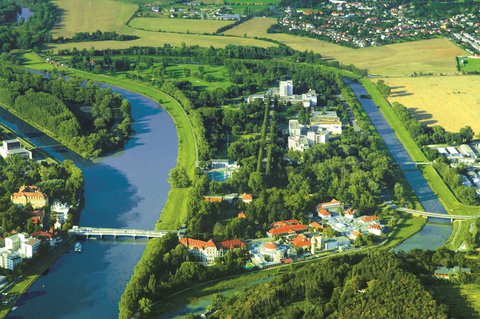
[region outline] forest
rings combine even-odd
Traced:
[[[78,153],[85,157],[96,157],[116,150],[125,144],[131,132],[131,125],[132,121],[129,102],[109,89],[101,88],[88,81],[84,86],[81,80],[73,79],[66,79],[52,75],[49,77],[24,71],[25,70],[2,62],[0,66],[0,104],[17,115],[24,120],[32,124]]]
[[[421,251],[415,250],[407,254],[403,253],[395,254],[380,251],[363,254],[341,256],[300,266],[294,266],[271,281],[248,288],[230,298],[226,298],[221,295],[214,299],[212,318],[343,318],[452,318],[449,307],[436,301],[431,292],[424,286],[426,283],[439,281],[431,276],[438,265],[450,266],[461,264],[472,269],[472,275],[466,275],[463,281],[479,281],[479,264],[467,259],[463,253],[454,253],[450,251]]]
[[[52,2],[47,0],[32,0],[10,1],[6,2],[2,0],[2,4],[0,4],[0,52],[8,52],[14,49],[34,49],[39,50],[43,43],[47,42],[51,38],[49,33],[55,22],[56,18],[56,9]],[[17,24],[12,18],[12,14],[11,3],[15,3],[18,9],[19,4],[32,10],[35,13],[26,21],[21,21]],[[6,12],[7,21],[1,21],[1,12]]]
[[[40,225],[33,223],[32,216],[33,208],[28,205],[24,207],[13,205],[10,198],[13,193],[18,191],[22,185],[32,185],[39,186],[42,192],[46,194],[51,202],[58,200],[76,207],[82,195],[83,187],[83,176],[81,170],[75,166],[73,162],[67,160],[61,163],[50,163],[46,161],[37,162],[16,156],[9,156],[5,160],[0,158],[0,210],[1,232],[3,237],[11,231],[32,233],[41,229]],[[64,223],[64,229],[71,227],[71,222],[79,216],[72,215],[68,223]],[[49,225],[53,225],[55,221],[51,220]]]

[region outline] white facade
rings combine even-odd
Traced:
[[[320,144],[327,143],[329,140],[330,132],[326,130],[320,130],[316,131],[310,130],[307,133],[307,139],[310,146],[314,145],[315,144]]]
[[[27,240],[22,244],[20,255],[21,254],[22,257],[29,259],[33,258],[39,250],[41,242],[39,239],[35,238],[31,238]]]
[[[288,139],[288,148],[291,150],[303,152],[304,151],[310,147],[308,141],[308,140],[305,136],[301,135],[302,136],[289,136]]]
[[[317,96],[315,90],[311,90],[311,88],[308,93],[306,93],[302,94],[302,103],[304,107],[313,107],[317,106]]]
[[[7,250],[0,253],[0,267],[6,269],[12,270],[13,271],[16,267],[17,266],[22,263],[22,260],[18,253]]]
[[[285,97],[292,96],[293,94],[293,82],[292,80],[289,80],[285,81],[280,81],[279,88],[279,93],[280,97]]]
[[[302,126],[299,122],[298,120],[289,120],[289,136],[298,136],[302,135]]]
[[[71,207],[65,203],[62,203],[58,201],[56,201],[52,204],[51,209],[52,215],[55,216],[56,220],[60,223],[62,224],[66,222],[68,218],[68,214]]]
[[[16,139],[11,139],[13,140],[4,140],[1,147],[0,148],[0,154],[3,158],[7,158],[8,156],[15,155],[19,155],[19,156],[27,158],[32,159],[32,152],[23,148],[20,141]]]

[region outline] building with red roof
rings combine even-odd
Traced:
[[[325,227],[317,222],[313,222],[309,224],[309,228],[310,227],[318,231],[319,230],[323,230]]]
[[[211,239],[208,241],[199,240],[186,237],[184,237],[179,240],[182,245],[186,246],[190,254],[194,256],[198,261],[206,264],[210,264],[215,262],[215,258],[219,257],[223,257],[227,250],[232,250],[236,248],[242,248],[246,245],[241,241],[236,239],[232,240],[229,240],[218,243]]]
[[[245,212],[239,212],[237,216],[237,218],[242,219],[243,219],[247,218],[247,214],[246,216]]]
[[[374,215],[370,216],[364,216],[360,218],[360,221],[365,224],[370,224],[376,222],[378,219],[378,217]]]
[[[292,241],[292,245],[297,248],[306,248],[310,247],[311,243],[310,239],[307,236],[303,235],[299,235],[294,239]]]
[[[335,199],[333,199],[329,202],[319,203],[321,204],[317,205],[317,210],[320,209],[332,209],[337,208],[343,206],[343,204],[339,201]]]
[[[344,212],[345,217],[351,219],[353,219],[355,217],[356,211],[355,209],[350,208],[348,209]]]
[[[243,193],[241,196],[241,200],[245,203],[249,204],[250,203],[253,201],[253,196],[251,194]]]
[[[318,216],[323,219],[328,218],[332,217],[331,216],[331,213],[324,209],[320,209],[316,212],[318,212]]]
[[[372,224],[368,225],[368,232],[378,236],[381,236],[382,234],[382,226],[376,223],[370,223]]]
[[[16,205],[22,206],[26,206],[27,204],[31,204],[34,209],[42,208],[48,205],[48,198],[45,194],[41,192],[40,188],[36,186],[21,186],[18,193],[17,191],[11,195],[11,201]]]
[[[280,236],[299,233],[308,230],[308,227],[302,224],[298,224],[296,225],[287,225],[273,228],[268,231],[267,234],[270,237]]]
[[[221,196],[205,196],[203,197],[204,201],[205,201],[213,203],[219,203],[223,201],[223,197]]]

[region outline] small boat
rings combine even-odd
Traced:
[[[82,244],[81,246],[80,242],[76,242],[75,246],[74,247],[74,251],[80,253],[82,252]]]

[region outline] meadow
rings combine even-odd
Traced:
[[[61,37],[70,37],[79,32],[92,32],[97,30],[106,31],[114,31],[120,34],[134,35],[140,38],[130,41],[95,41],[75,43],[53,44],[48,47],[55,52],[59,49],[87,48],[88,49],[94,47],[98,49],[117,49],[126,48],[134,46],[162,46],[165,44],[170,44],[174,46],[180,46],[184,43],[190,45],[197,45],[207,47],[212,46],[218,48],[222,48],[228,45],[238,45],[264,47],[276,46],[276,44],[269,42],[247,38],[193,34],[183,34],[140,30],[129,27],[127,23],[134,13],[138,5],[127,2],[121,2],[109,0],[84,0],[80,1],[74,0],[59,0],[55,3],[59,8],[59,14],[60,18],[58,23],[52,32],[53,38]]]
[[[463,76],[415,77],[393,78],[384,78],[385,82],[393,88],[389,101],[401,103],[411,110],[417,119],[429,125],[440,125],[449,131],[458,131],[463,127],[467,125],[471,126],[476,133],[480,133],[480,77],[474,75],[468,76]]]
[[[129,25],[134,28],[150,31],[159,31],[174,32],[185,33],[202,34],[206,33],[211,34],[215,33],[218,29],[232,23],[231,21],[211,20],[189,19],[173,19],[163,16],[165,17],[151,18],[144,18],[146,17],[134,18]]]
[[[480,74],[480,58],[463,58],[459,57],[458,59],[459,67],[460,71],[465,73],[472,72],[479,72]]]
[[[461,49],[445,38],[441,38],[374,47],[355,49],[316,39],[287,34],[267,33],[267,29],[278,20],[271,18],[254,18],[226,31],[225,34],[245,37],[269,38],[283,43],[299,51],[309,50],[321,54],[327,58],[337,60],[344,64],[352,64],[361,69],[367,69],[370,74],[389,76],[410,76],[413,72],[453,74],[456,72],[455,58],[459,55],[465,55],[466,51]]]

